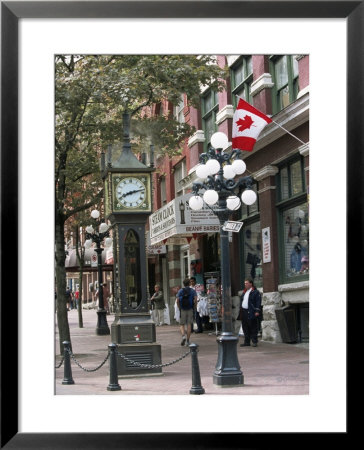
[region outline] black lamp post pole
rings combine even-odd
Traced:
[[[218,359],[215,368],[213,379],[214,384],[221,386],[229,386],[244,385],[244,380],[243,374],[240,368],[237,353],[237,346],[239,337],[233,333],[232,328],[231,282],[230,269],[229,236],[227,231],[223,229],[223,225],[228,221],[231,212],[227,207],[227,198],[234,194],[234,190],[240,186],[251,187],[252,182],[252,178],[248,176],[240,178],[238,181],[228,180],[224,180],[222,163],[229,161],[237,152],[235,151],[230,155],[222,153],[222,149],[217,149],[214,151],[210,148],[207,153],[200,155],[200,162],[209,159],[216,159],[220,164],[220,170],[216,176],[208,176],[207,181],[203,183],[198,182],[193,184],[193,191],[196,196],[200,189],[212,189],[216,191],[219,196],[217,209],[213,209],[214,214],[218,217],[220,224],[221,277],[222,319],[222,333],[217,337],[218,349]]]
[[[96,330],[96,335],[110,335],[110,330],[107,322],[106,315],[106,311],[104,307],[103,290],[102,266],[102,254],[103,248],[101,248],[99,243],[97,243],[97,247],[95,250],[97,254],[98,260],[98,268],[99,290],[99,306],[97,312],[98,318]]]
[[[237,349],[238,337],[232,333],[232,316],[231,293],[230,259],[228,231],[223,229],[223,225],[229,218],[231,212],[227,207],[227,197],[232,193],[223,188],[224,184],[223,170],[222,165],[216,178],[217,186],[221,188],[217,190],[219,194],[218,207],[216,213],[219,219],[220,225],[221,276],[222,315],[222,333],[217,337],[218,349],[218,359],[215,368],[213,379],[214,384],[221,386],[225,386],[242,385],[244,381],[243,374],[240,368],[237,355]],[[221,148],[216,151],[218,161],[221,163]]]
[[[97,312],[98,317],[96,329],[96,335],[110,335],[110,329],[108,325],[106,315],[106,311],[104,307],[103,288],[102,262],[102,254],[103,248],[101,248],[101,243],[105,237],[109,236],[109,231],[103,232],[95,232],[91,234],[86,232],[86,238],[89,239],[96,243],[95,251],[97,254],[98,265],[97,266],[98,270],[99,290],[98,294],[99,300],[99,304]]]

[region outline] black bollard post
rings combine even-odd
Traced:
[[[201,383],[199,367],[197,355],[198,345],[192,342],[189,346],[191,352],[192,374],[192,386],[190,390],[190,394],[204,394],[205,392],[204,388],[201,385]]]
[[[107,391],[112,391],[121,390],[121,387],[118,382],[117,363],[116,348],[116,344],[112,343],[107,347],[109,347],[110,355],[109,369],[110,373],[109,378],[109,384],[107,387]]]
[[[71,368],[70,355],[69,351],[70,349],[70,343],[69,341],[65,341],[63,342],[64,350],[64,378],[62,382],[63,385],[69,385],[74,384],[74,381],[72,377],[72,372]]]

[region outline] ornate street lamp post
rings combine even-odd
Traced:
[[[217,337],[218,347],[218,358],[213,377],[214,384],[221,386],[243,385],[244,379],[238,360],[237,353],[238,336],[232,332],[231,280],[230,275],[230,264],[228,231],[224,230],[224,225],[233,210],[239,209],[241,202],[235,191],[245,187],[240,199],[246,204],[251,206],[258,198],[252,189],[253,179],[249,176],[245,176],[235,181],[235,177],[244,173],[246,168],[245,162],[240,159],[242,151],[234,150],[230,153],[224,153],[224,149],[228,147],[228,138],[224,133],[218,132],[211,136],[211,146],[206,153],[200,155],[201,164],[196,171],[197,176],[203,180],[199,182],[194,182],[192,190],[193,194],[189,201],[189,206],[195,210],[201,209],[204,202],[210,207],[216,205],[212,210],[219,220],[220,225],[221,275],[222,315],[222,333]],[[204,191],[203,195],[200,191]]]
[[[96,335],[109,335],[110,331],[106,317],[106,311],[104,307],[103,288],[102,263],[102,253],[103,249],[100,244],[104,241],[106,247],[111,245],[112,240],[109,236],[109,228],[107,224],[98,220],[100,216],[99,210],[93,210],[90,216],[94,219],[96,228],[91,225],[86,227],[86,235],[85,248],[91,248],[93,242],[96,244],[95,252],[97,253],[98,266],[99,303],[97,312],[98,318],[96,330]]]

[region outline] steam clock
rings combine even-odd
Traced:
[[[116,302],[116,310],[115,319],[111,327],[111,341],[117,345],[119,352],[131,360],[144,365],[156,365],[161,364],[161,346],[156,343],[156,336],[155,325],[149,314],[147,286],[147,272],[145,226],[152,209],[151,173],[154,169],[145,165],[136,158],[131,149],[129,130],[130,115],[126,113],[123,118],[124,125],[123,136],[124,140],[121,155],[115,163],[109,150],[108,162],[102,161],[102,167],[105,195],[105,216],[111,223],[113,239],[114,266],[113,281],[113,291]],[[118,375],[122,376],[133,375],[154,375],[161,374],[161,369],[141,367],[119,356],[118,361]]]

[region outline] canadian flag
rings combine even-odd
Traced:
[[[270,118],[255,108],[243,99],[240,99],[233,117],[232,144],[232,148],[248,151],[252,151],[255,143],[260,133],[267,124],[273,122]]]

